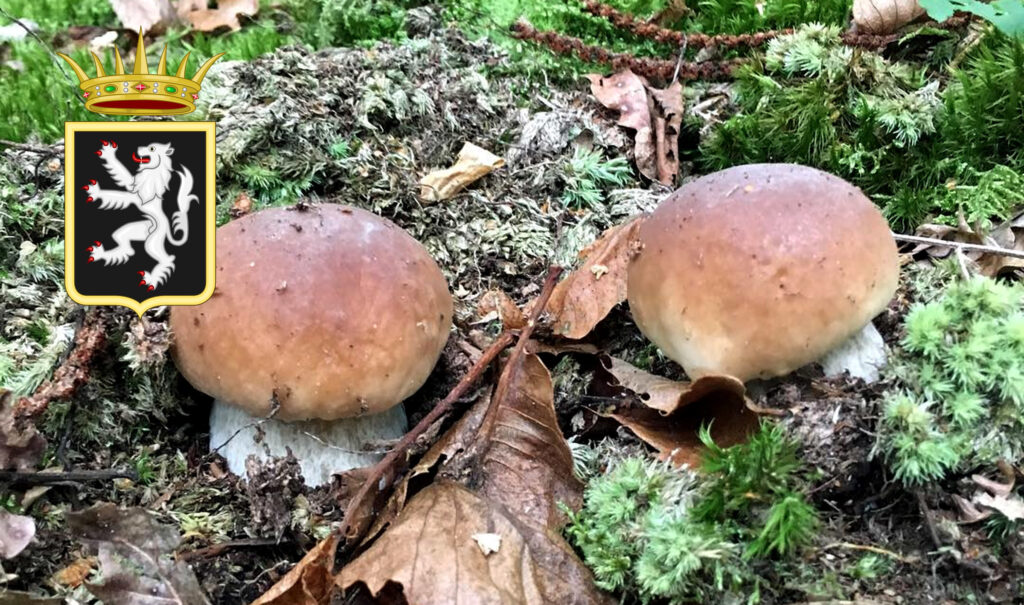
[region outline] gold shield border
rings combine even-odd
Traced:
[[[216,245],[215,240],[215,195],[216,147],[215,122],[65,122],[65,288],[70,298],[80,305],[120,305],[130,308],[140,316],[149,309],[164,305],[198,305],[208,300],[214,292],[215,284]],[[206,245],[208,253],[206,259],[206,287],[200,294],[191,296],[156,296],[139,302],[124,296],[103,296],[83,295],[74,287],[75,255],[75,235],[72,227],[74,223],[75,168],[74,164],[75,144],[74,132],[116,132],[163,131],[197,131],[206,133]]]

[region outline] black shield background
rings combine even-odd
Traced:
[[[73,187],[74,199],[75,260],[74,285],[78,292],[87,296],[103,296],[120,295],[139,301],[161,295],[194,296],[202,293],[206,285],[206,203],[214,203],[206,197],[206,139],[209,133],[193,131],[173,132],[164,131],[104,132],[77,131],[75,135],[75,182],[67,185]],[[97,239],[109,250],[116,246],[111,236],[114,230],[129,222],[144,220],[142,212],[134,207],[117,210],[101,210],[97,202],[86,202],[88,194],[81,188],[94,178],[102,189],[122,190],[107,173],[96,151],[100,149],[103,140],[117,142],[117,158],[134,174],[138,166],[132,159],[132,155],[139,147],[154,143],[170,143],[175,151],[172,157],[175,172],[163,200],[164,211],[169,219],[175,210],[180,178],[176,172],[186,165],[194,178],[193,193],[199,197],[200,203],[193,202],[188,212],[189,238],[182,246],[166,245],[167,252],[175,256],[175,268],[166,282],[152,291],[141,285],[138,272],[152,270],[156,262],[146,254],[141,241],[134,244],[135,254],[123,265],[107,265],[99,261],[89,263],[88,247]]]

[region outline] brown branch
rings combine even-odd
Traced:
[[[230,549],[275,546],[281,546],[283,542],[272,539],[240,539],[214,544],[210,546],[180,553],[176,556],[177,560],[188,562],[198,559],[215,557]]]
[[[485,370],[515,339],[510,331],[504,331],[483,353],[474,365],[445,398],[412,429],[402,439],[385,457],[371,469],[361,487],[348,503],[342,522],[336,531],[345,537],[347,543],[352,544],[359,540],[368,527],[373,516],[363,514],[369,499],[376,500],[380,495],[394,487],[400,466],[412,445],[439,419],[451,410],[454,405],[482,375]],[[531,334],[549,300],[561,271],[560,267],[550,267],[542,291],[531,311],[528,322],[519,335],[519,339],[511,355],[510,360],[521,357]]]
[[[356,541],[367,528],[369,519],[357,518],[366,506],[366,499],[375,497],[381,492],[392,487],[398,472],[397,468],[409,449],[423,433],[440,418],[451,410],[453,406],[481,376],[486,369],[513,341],[512,333],[504,332],[497,338],[447,396],[432,409],[413,429],[409,431],[387,455],[371,469],[363,484],[347,505],[345,515],[338,530],[350,543]]]
[[[676,61],[634,56],[627,53],[614,53],[604,48],[585,44],[580,39],[550,31],[539,31],[524,21],[519,21],[512,25],[512,36],[519,39],[535,42],[547,47],[557,54],[575,56],[586,62],[604,64],[617,71],[628,69],[644,77],[666,81],[672,80],[678,66]],[[720,61],[686,62],[679,63],[678,80],[722,80],[730,78],[735,69],[749,61],[746,59],[729,59]]]
[[[64,483],[81,483],[95,481],[104,481],[114,479],[125,478],[135,481],[139,478],[134,470],[124,469],[120,470],[114,469],[104,470],[85,470],[54,472],[38,472],[0,471],[0,483],[29,486],[50,485]]]
[[[51,379],[40,386],[33,395],[19,399],[15,408],[15,416],[21,424],[36,418],[45,411],[51,401],[69,398],[87,381],[94,356],[106,342],[106,320],[100,311],[94,309],[88,312],[82,325],[76,333],[74,349],[68,357],[56,370]]]
[[[970,251],[1009,257],[1020,258],[1024,258],[1024,250],[1007,249],[994,246],[966,243],[919,236],[915,236],[893,233],[893,238],[898,241],[916,243],[934,246],[951,248],[963,251]]]
[[[0,140],[0,146],[7,147],[17,150],[25,151],[47,155],[57,155],[63,147],[63,144],[45,145],[35,145],[22,143],[6,140]]]
[[[616,27],[629,31],[635,35],[653,40],[657,42],[679,46],[685,43],[690,48],[719,47],[728,48],[745,47],[759,47],[774,38],[792,33],[794,29],[772,30],[762,32],[734,35],[725,34],[711,35],[700,33],[686,33],[662,27],[656,24],[641,20],[606,4],[592,0],[585,0],[583,4],[584,10],[595,16],[606,19]]]

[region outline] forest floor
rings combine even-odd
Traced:
[[[679,172],[672,187],[650,181],[635,170],[633,134],[595,99],[577,61],[545,78],[546,58],[521,66],[523,49],[468,34],[439,9],[427,6],[406,11],[401,39],[314,50],[299,44],[283,46],[244,60],[225,59],[210,71],[196,118],[218,122],[218,223],[274,204],[335,203],[365,208],[393,221],[423,243],[442,268],[456,301],[455,329],[428,383],[405,404],[413,425],[449,393],[502,330],[502,318],[479,306],[486,292],[501,291],[522,308],[541,293],[549,265],[577,268],[580,253],[606,230],[653,209],[676,187],[708,171],[708,141],[716,127],[741,111],[734,82],[686,81]],[[249,603],[265,593],[343,520],[352,492],[345,479],[316,490],[303,486],[293,459],[261,464],[244,479],[226,472],[223,460],[209,452],[209,397],[191,388],[172,365],[166,307],[138,317],[125,308],[86,308],[69,301],[63,287],[63,159],[59,139],[33,135],[0,151],[0,155],[0,386],[9,391],[6,405],[37,392],[46,403],[35,424],[48,445],[32,467],[0,475],[0,498],[7,511],[32,518],[36,534],[30,546],[2,563],[0,603],[97,601],[88,584],[105,578],[86,531],[69,526],[68,516],[101,503],[146,510],[181,537],[173,552],[192,569],[205,596],[213,603]],[[747,389],[755,408],[796,442],[803,472],[799,489],[820,519],[814,537],[793,555],[761,557],[743,565],[757,582],[704,594],[704,602],[1012,603],[1024,599],[1024,538],[1019,520],[1010,517],[997,533],[990,524],[967,521],[955,498],[973,493],[972,474],[1000,476],[996,465],[964,465],[940,479],[909,486],[897,479],[877,445],[888,392],[901,388],[901,374],[888,372],[875,384],[843,376],[826,378],[817,364]],[[606,397],[596,385],[601,363],[593,351],[627,361],[655,375],[683,381],[685,372],[646,341],[621,303],[572,349],[542,327],[536,340],[550,347],[540,357],[551,373],[558,426],[578,457],[638,455],[654,461],[658,453],[622,425],[597,413]],[[955,254],[941,260],[903,245],[900,289],[888,308],[874,321],[891,352],[903,346],[905,316],[914,305],[939,299],[947,285],[961,279]],[[502,156],[506,164],[450,199],[426,204],[418,195],[421,177],[452,164],[467,142]],[[894,212],[885,211],[896,229],[933,220],[941,210]],[[82,372],[69,388],[46,391],[55,372],[76,362]],[[464,402],[433,432],[434,438],[452,428],[473,404]],[[584,179],[597,201],[577,205],[566,200]],[[698,425],[717,416],[713,405],[695,411]],[[623,587],[613,598],[637,603],[642,595]],[[408,501],[430,481],[408,483]],[[1011,282],[1021,277],[1011,266],[998,274]],[[893,205],[900,192],[879,194]],[[44,468],[60,479],[39,480]],[[355,556],[340,552],[339,568]],[[1024,162],[1020,149],[1004,157]],[[93,478],[59,474],[92,471]],[[496,369],[482,383],[495,383]]]

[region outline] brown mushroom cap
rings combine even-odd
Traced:
[[[782,375],[817,359],[855,333],[886,307],[898,285],[898,260],[896,247],[885,219],[871,201],[855,186],[822,171],[792,164],[758,164],[733,167],[687,183],[659,205],[639,230],[642,249],[631,263],[628,275],[628,298],[635,321],[643,333],[695,378],[709,374],[728,374],[744,380]]]
[[[170,322],[175,338],[174,359],[185,378],[199,390],[258,415],[268,414],[274,394],[281,405],[276,417],[282,420],[313,419],[331,420],[381,412],[403,401],[425,382],[446,343],[452,320],[453,304],[444,275],[424,247],[394,223],[364,210],[326,203],[301,209],[270,208],[230,222],[217,231],[217,287],[212,299],[196,307],[173,307]]]

